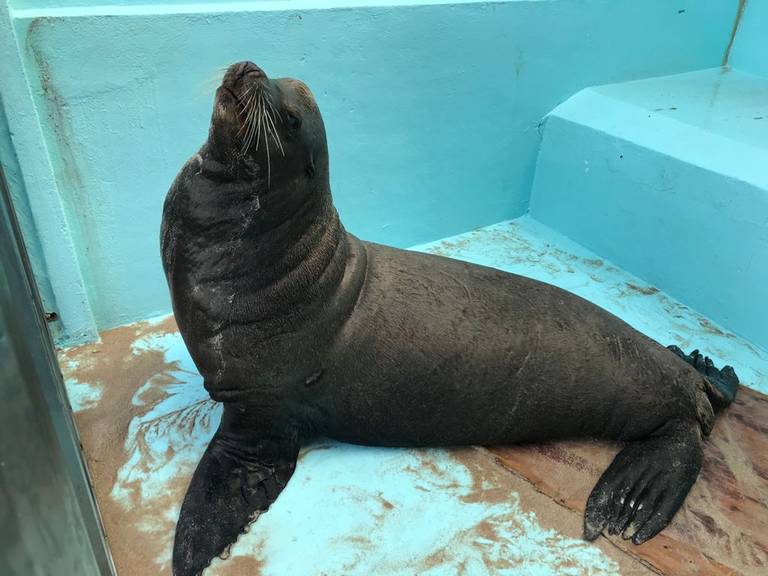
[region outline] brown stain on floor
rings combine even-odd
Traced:
[[[479,242],[489,245],[505,246],[508,250],[504,255],[505,262],[519,265],[524,264],[536,265],[554,275],[564,272],[569,273],[576,273],[572,265],[579,257],[546,243],[539,248],[520,234],[518,223],[508,222],[501,226],[475,230],[456,238],[443,240],[426,248],[425,252],[457,259],[467,249]]]
[[[651,286],[641,286],[630,282],[626,282],[625,284],[627,288],[628,288],[634,292],[645,295],[654,295],[659,293],[659,289],[655,287]]]
[[[485,448],[453,448],[449,452],[451,458],[467,470],[472,481],[468,493],[460,497],[463,503],[504,504],[517,496],[521,510],[525,513],[534,512],[538,523],[542,528],[554,530],[558,536],[577,540],[581,538],[582,517],[580,513],[567,509],[533,487],[529,481],[513,473],[499,461],[495,454]],[[482,519],[467,533],[461,533],[452,541],[422,560],[415,574],[440,566],[453,569],[456,574],[468,573],[468,568],[462,557],[454,555],[471,546],[477,549],[480,542],[497,542],[509,538],[501,533],[506,527],[518,525],[520,521],[513,507],[507,513]],[[655,573],[648,567],[615,547],[607,541],[593,543],[606,556],[615,562],[623,576],[647,576]],[[482,552],[481,558],[490,575],[504,570],[519,570],[524,567],[501,555]],[[557,568],[561,572],[568,568],[573,575],[578,566],[567,558],[561,558]]]
[[[701,328],[707,332],[715,335],[722,336],[726,336],[726,333],[724,332],[710,321],[702,316],[697,319]],[[733,337],[733,335],[728,335],[729,337]]]
[[[394,504],[393,504],[382,495],[380,493],[379,498],[379,499],[385,511],[390,511],[394,509],[395,508]]]
[[[667,529],[654,539],[640,546],[635,546],[617,537],[609,537],[615,546],[653,566],[660,573],[677,576],[692,576],[700,574],[758,576],[768,573],[768,433],[768,397],[742,387],[735,403],[718,420],[710,438],[705,441],[703,470],[680,511]],[[493,452],[505,466],[531,483],[537,490],[579,514],[583,513],[587,497],[619,448],[615,445],[585,441],[575,441],[537,445],[492,448]]]
[[[217,576],[261,576],[264,566],[262,559],[249,556],[233,556],[221,562],[215,562],[207,572],[212,572]]]
[[[582,262],[593,268],[599,268],[603,267],[604,263],[605,262],[601,259],[594,259],[582,258]]]

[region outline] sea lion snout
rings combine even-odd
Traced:
[[[224,80],[225,84],[228,80],[235,83],[247,77],[257,79],[266,78],[267,76],[261,68],[251,61],[242,61],[231,65],[225,74]]]
[[[230,65],[224,75],[221,82],[221,87],[225,92],[229,92],[238,99],[245,93],[247,89],[257,83],[264,82],[268,80],[267,76],[263,70],[251,61],[242,61]]]
[[[233,95],[237,101],[247,92],[248,88],[254,85],[268,80],[267,76],[263,70],[251,61],[242,61],[230,65],[222,79],[221,86],[225,91]]]

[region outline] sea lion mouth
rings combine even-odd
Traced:
[[[230,88],[226,86],[221,86],[222,91],[226,94],[237,103],[240,103],[240,99],[238,95]]]

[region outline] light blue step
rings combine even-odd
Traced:
[[[768,80],[733,70],[721,68],[584,89],[555,109],[546,119],[530,205],[532,216],[657,287],[733,331],[765,348],[768,344],[768,208]]]

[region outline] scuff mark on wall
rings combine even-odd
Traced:
[[[71,122],[67,114],[67,103],[55,85],[50,64],[41,47],[40,30],[52,18],[46,17],[38,17],[31,21],[26,33],[26,49],[34,64],[38,75],[40,98],[44,107],[44,115],[41,114],[41,121],[47,125],[43,131],[48,151],[49,159],[63,204],[70,231],[74,230],[73,239],[79,253],[85,255],[85,262],[93,262],[99,246],[99,241],[95,226],[88,224],[94,213],[94,208],[89,199],[81,170],[76,159],[75,142]],[[80,273],[84,276],[87,291],[92,284],[87,266],[83,266],[81,257]]]
[[[39,44],[38,38],[40,28],[44,23],[49,21],[49,17],[40,17],[33,20],[29,26],[26,38],[27,50],[35,62],[39,76],[40,86],[46,107],[47,120],[51,124],[63,170],[64,181],[75,188],[83,188],[83,181],[76,163],[72,149],[71,128],[69,121],[65,114],[66,104],[63,98],[56,88],[52,79],[51,68]]]

